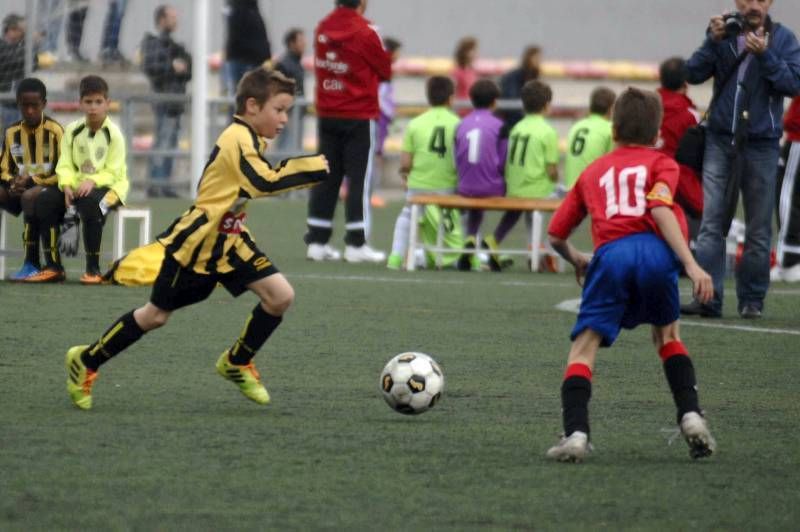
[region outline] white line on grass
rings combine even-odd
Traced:
[[[796,330],[764,328],[748,326],[701,322],[690,320],[681,319],[681,326],[692,326],[710,328],[764,333],[771,334],[783,334],[800,336],[800,331]],[[570,299],[557,304],[555,308],[559,310],[577,314],[580,306],[581,299]]]
[[[456,285],[461,285],[472,284],[472,280],[468,279],[458,280],[447,280],[428,278],[394,277],[359,275],[340,275],[318,274],[288,274],[287,277],[294,278],[333,281],[343,281],[366,282],[419,284]],[[573,286],[575,283],[539,282],[513,281],[498,281],[496,284],[503,286],[551,287],[566,287]]]

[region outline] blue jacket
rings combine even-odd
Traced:
[[[800,44],[794,34],[782,25],[774,24],[767,51],[751,59],[741,86],[736,83],[736,74],[727,82],[721,93],[719,84],[736,61],[738,54],[735,36],[715,43],[709,36],[687,62],[687,81],[691,84],[700,84],[714,76],[714,90],[718,95],[708,122],[709,129],[716,133],[732,135],[736,132],[737,119],[746,104],[749,92],[749,119],[747,135],[749,139],[779,139],[782,135],[783,99],[800,95]]]

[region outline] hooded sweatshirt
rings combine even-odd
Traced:
[[[378,82],[391,80],[391,56],[383,47],[381,39],[369,22],[354,9],[345,7],[338,7],[319,23],[315,32],[315,62],[317,115],[321,117],[355,119],[377,119],[379,115]]]

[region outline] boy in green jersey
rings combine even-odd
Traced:
[[[610,152],[614,147],[612,136],[611,114],[616,97],[613,91],[605,87],[597,87],[590,96],[590,115],[575,123],[569,131],[567,143],[567,152],[565,160],[565,189],[571,189],[584,169],[597,158]]]
[[[427,97],[431,108],[409,122],[403,139],[400,174],[405,184],[407,199],[419,194],[454,194],[458,179],[455,165],[453,148],[456,129],[460,119],[450,108],[455,87],[450,77],[434,76],[427,81],[426,88]],[[439,216],[445,216],[445,246],[460,249],[463,244],[459,211],[430,206],[425,209],[421,230],[422,239],[427,242],[431,227],[434,241]],[[408,249],[410,221],[410,205],[405,205],[396,219],[392,249],[386,265],[391,269],[401,269]],[[443,255],[443,265],[450,265],[459,258],[457,253]]]

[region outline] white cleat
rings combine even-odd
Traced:
[[[770,282],[779,282],[784,280],[784,273],[782,267],[775,265],[777,266],[772,267],[770,271]]]
[[[689,454],[694,459],[702,458],[710,456],[716,449],[716,443],[708,428],[706,420],[697,412],[688,412],[682,416],[680,424],[680,429],[689,446]]]
[[[592,450],[588,440],[588,435],[581,431],[575,431],[568,437],[562,437],[558,444],[550,448],[546,454],[547,458],[553,459],[562,462],[568,462],[577,463],[582,461]]]
[[[318,262],[325,261],[336,261],[341,260],[341,252],[327,244],[310,243],[307,248],[307,259]]]
[[[346,246],[344,254],[344,260],[351,263],[361,263],[365,262],[372,263],[382,263],[386,261],[386,256],[384,252],[372,249],[369,245],[365,244],[359,247],[351,246]]]
[[[793,266],[782,270],[782,279],[786,282],[793,283],[800,282],[800,264],[798,264]]]

